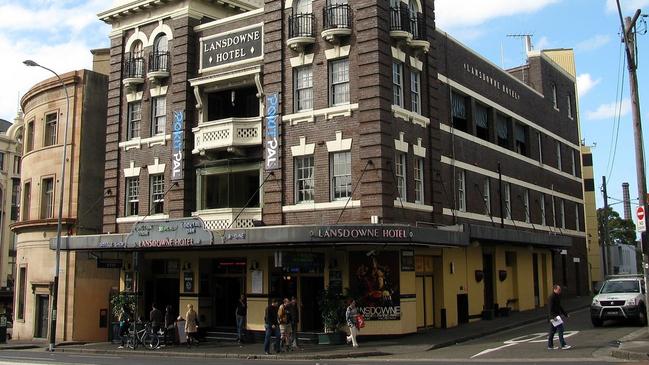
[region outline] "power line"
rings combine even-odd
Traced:
[[[609,182],[615,165],[615,161],[619,136],[619,132],[624,89],[623,85],[625,77],[624,67],[626,66],[626,60],[623,53],[622,44],[620,44],[620,57],[618,73],[618,80],[616,92],[616,113],[614,120],[613,128],[615,132],[611,134],[611,144],[609,147],[609,160],[607,166],[607,180]]]

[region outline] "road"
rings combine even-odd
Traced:
[[[452,363],[457,364],[569,364],[574,365],[587,364],[612,363],[618,360],[606,357],[607,350],[614,346],[614,341],[640,328],[621,324],[608,324],[603,328],[594,329],[590,323],[588,311],[583,310],[573,314],[566,322],[568,332],[566,340],[573,348],[569,350],[547,350],[545,334],[548,326],[544,323],[538,323],[499,333],[476,340],[437,350],[420,353],[404,354],[386,357],[361,359],[292,361],[287,359],[273,360],[216,359],[148,356],[139,356],[135,354],[121,353],[113,355],[97,354],[78,354],[62,352],[48,353],[41,350],[0,351],[0,365],[17,364],[30,365],[53,364],[78,365],[104,365],[127,364],[156,365],[181,365],[185,364],[198,365],[206,364],[223,365],[277,365],[290,363],[292,365],[353,365],[386,364],[411,365]]]

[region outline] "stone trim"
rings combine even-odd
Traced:
[[[391,47],[391,53],[393,58],[398,60],[403,63],[405,63],[406,59],[406,53],[395,47]]]
[[[346,198],[345,200],[339,200],[330,202],[318,203],[309,203],[309,202],[293,205],[286,206],[282,206],[282,212],[286,213],[293,212],[318,211],[329,210],[333,210],[346,209],[355,208],[361,208],[361,200],[350,200],[348,203]]]
[[[300,144],[297,146],[292,146],[291,149],[291,155],[294,157],[310,155],[314,154],[315,147],[315,143],[307,144],[306,143],[306,137],[302,136],[300,138]]]
[[[401,208],[405,209],[418,211],[423,212],[432,213],[434,210],[433,206],[416,203],[406,202],[408,201],[403,201],[399,198],[398,198],[394,200],[394,207],[397,208]]]
[[[413,152],[416,156],[424,158],[426,157],[426,148],[421,146],[422,140],[422,138],[417,138],[417,145],[413,145]]]
[[[159,162],[159,158],[155,156],[154,160],[154,164],[152,165],[147,165],[147,170],[150,175],[157,174],[164,174],[166,166],[166,164],[160,164]]]
[[[333,141],[327,141],[326,143],[328,152],[334,152],[347,151],[351,150],[352,142],[352,138],[346,139],[342,139],[342,131],[336,131],[336,139]]]
[[[304,54],[302,53],[298,56],[290,58],[291,67],[293,67],[293,68],[311,64],[313,63],[314,55],[313,53],[308,54]]]
[[[414,57],[410,56],[409,55],[410,63],[411,67],[412,67],[420,71],[423,71],[423,62]]]
[[[403,152],[407,154],[409,150],[409,145],[408,143],[404,141],[404,137],[405,133],[400,131],[399,136],[399,140],[395,139],[394,141],[395,145],[395,149],[398,151]]]
[[[141,168],[139,167],[135,167],[135,163],[132,159],[130,162],[130,167],[126,168],[123,169],[124,177],[128,178],[133,177],[139,177]]]
[[[325,50],[325,56],[327,60],[332,60],[334,59],[348,57],[350,53],[351,47],[350,45],[342,46],[342,47],[337,45],[333,48]]]
[[[143,91],[139,91],[141,92],[137,92],[133,93],[134,92],[128,93],[126,94],[126,98],[128,103],[134,102],[137,101],[141,101],[143,98]]]

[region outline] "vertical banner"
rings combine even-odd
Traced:
[[[184,111],[173,111],[172,136],[172,170],[171,181],[183,180],[184,147]]]
[[[266,96],[265,133],[265,170],[268,171],[275,170],[280,168],[279,153],[279,129],[280,125],[279,108],[279,98],[278,93],[273,93]]]
[[[399,262],[399,252],[388,251],[376,253],[354,252],[349,252],[350,266],[350,295],[357,300],[359,310],[364,316],[366,320],[399,320],[401,316],[399,283],[400,279]]]

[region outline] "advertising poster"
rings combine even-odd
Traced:
[[[360,311],[366,320],[399,320],[401,315],[400,307],[399,274],[399,252],[350,252],[350,295],[356,300]]]

